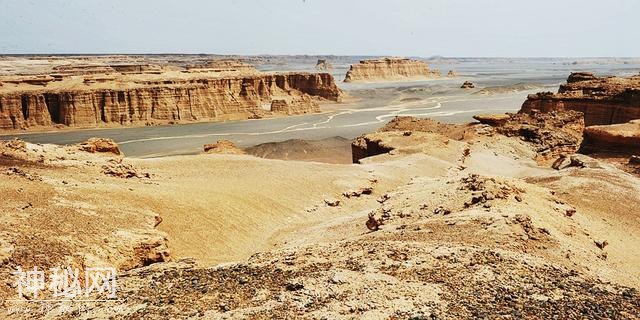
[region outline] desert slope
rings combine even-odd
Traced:
[[[84,223],[105,223],[113,233],[97,232],[94,238],[65,229],[53,230],[61,247],[51,246],[45,257],[63,257],[74,251],[79,258],[90,253],[111,264],[137,257],[138,265],[120,265],[118,308],[107,302],[87,305],[86,317],[142,318],[147,317],[245,318],[299,317],[306,318],[354,318],[425,317],[449,319],[507,316],[518,318],[636,318],[639,313],[640,257],[631,249],[640,246],[638,215],[640,179],[601,161],[580,157],[582,165],[554,171],[544,159],[568,150],[564,141],[573,141],[572,128],[580,128],[579,119],[569,115],[578,125],[563,125],[565,135],[546,136],[554,122],[537,123],[522,116],[512,116],[504,128],[479,124],[451,126],[406,118],[396,119],[383,130],[362,138],[388,149],[349,166],[259,159],[244,155],[211,154],[148,160],[108,160],[111,156],[97,156],[68,147],[4,145],[9,159],[2,166],[20,167],[22,172],[6,168],[12,180],[3,184],[4,194],[16,185],[22,186],[25,202],[44,186],[57,190],[56,200],[31,202],[33,207],[22,209],[19,202],[3,202],[4,223],[18,228],[3,235],[5,272],[39,252],[34,242],[15,242],[27,229],[17,222],[35,216],[50,221],[63,214],[56,206],[74,201],[65,214],[84,218],[66,225],[78,226]],[[161,252],[135,250],[141,231],[159,236]],[[73,317],[67,303],[56,303],[47,311],[32,310],[30,316]],[[137,173],[129,178],[104,174],[124,169]],[[30,225],[31,233],[49,232],[47,223]],[[81,198],[94,187],[91,181],[99,182],[96,196]],[[127,213],[134,223],[123,224],[117,217]],[[6,298],[16,294],[9,285],[1,291]],[[106,252],[111,243],[120,244],[119,250]],[[210,267],[210,262],[239,261]],[[31,183],[32,177],[40,177],[44,183]],[[120,190],[115,199],[108,190]],[[93,245],[81,246],[82,240]]]

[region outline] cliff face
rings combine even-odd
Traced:
[[[523,105],[520,112],[529,113],[533,110],[548,112],[554,110],[574,110],[584,113],[585,125],[604,125],[620,123],[625,123],[634,119],[640,119],[640,75],[628,78],[612,77],[600,78],[588,73],[574,73],[569,76],[566,84],[561,85],[558,93],[539,93],[529,96]]]
[[[339,101],[342,93],[337,87],[332,76],[328,74],[294,73],[284,74],[261,74],[231,77],[139,81],[124,88],[94,88],[90,86],[68,89],[48,89],[46,85],[42,89],[0,93],[0,129],[19,129],[37,126],[64,125],[69,126],[90,127],[112,124],[128,125],[161,122],[219,120],[254,118],[272,113],[303,113],[319,111],[317,100]],[[277,100],[285,100],[292,107],[283,112],[280,108],[269,108]]]
[[[397,58],[383,58],[385,59],[363,60],[356,64],[352,65],[350,69],[347,73],[344,82],[363,82],[390,81],[424,79],[436,78],[440,76],[439,70],[431,70],[425,62],[416,60]]]

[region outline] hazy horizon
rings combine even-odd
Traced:
[[[530,58],[632,58],[640,55],[640,43],[632,40],[634,30],[640,30],[640,21],[635,18],[640,9],[640,2],[629,0],[615,0],[607,2],[569,0],[565,1],[543,0],[526,4],[517,1],[497,0],[435,0],[427,2],[418,0],[384,1],[295,0],[249,1],[233,0],[215,3],[201,0],[175,2],[167,0],[152,1],[54,0],[45,2],[0,0],[0,8],[5,17],[0,23],[0,54],[208,54],[231,55],[300,55],[454,57],[461,58],[489,57]]]

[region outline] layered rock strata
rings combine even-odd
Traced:
[[[340,101],[342,94],[331,75],[326,73],[282,73],[278,74],[256,74],[239,76],[197,77],[168,78],[159,77],[148,80],[136,79],[123,83],[117,79],[94,85],[71,85],[64,87],[45,85],[25,88],[0,90],[0,129],[25,129],[30,127],[60,125],[78,127],[97,127],[105,125],[128,125],[162,123],[173,123],[181,121],[205,121],[256,118],[275,113],[298,113],[319,112],[318,100]],[[279,100],[285,100],[288,108],[277,102],[275,110],[271,110],[271,104]]]
[[[368,82],[391,81],[413,80],[428,79],[440,77],[440,71],[430,69],[428,65],[422,61],[400,58],[385,58],[381,59],[362,60],[360,63],[352,65],[346,75],[344,82]]]
[[[250,73],[254,73],[259,72],[254,66],[243,61],[238,59],[215,59],[207,62],[203,64],[192,64],[186,66],[187,71],[190,72],[205,70],[209,70],[217,72],[227,71],[228,72],[240,72],[244,74]]]
[[[572,73],[567,80],[567,83],[560,86],[558,93],[544,92],[530,95],[523,105],[520,112],[529,113],[533,110],[548,112],[554,110],[574,110],[584,113],[586,126],[624,123],[636,119],[640,119],[640,75],[627,78],[617,77],[597,77],[589,73]]]

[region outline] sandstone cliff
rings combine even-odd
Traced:
[[[192,74],[171,78],[160,75],[153,78],[126,78],[104,79],[104,83],[91,83],[77,84],[76,76],[53,84],[46,83],[38,85],[15,84],[10,88],[4,85],[0,91],[0,129],[24,129],[30,127],[60,125],[82,127],[93,127],[113,124],[124,125],[163,123],[172,123],[180,121],[200,121],[257,118],[274,113],[292,114],[297,113],[319,112],[318,100],[340,101],[341,93],[330,74],[296,73],[237,75],[227,75],[223,73],[213,77],[208,74]],[[273,101],[285,100],[288,108],[283,108],[281,102],[276,103],[277,108],[272,109]]]
[[[607,77],[599,78],[589,73],[572,73],[567,80],[566,84],[561,85],[558,93],[538,93],[529,96],[522,106],[521,112],[528,113],[535,109],[544,112],[548,112],[552,110],[573,110],[583,112],[586,125],[603,125],[619,123],[625,123],[631,120],[640,118],[640,76],[634,76],[629,78],[613,77]]]
[[[346,75],[344,82],[366,82],[389,81],[413,80],[428,79],[440,77],[440,72],[437,70],[431,70],[427,64],[422,61],[400,58],[383,58],[385,59],[362,60],[360,63],[352,65]]]

